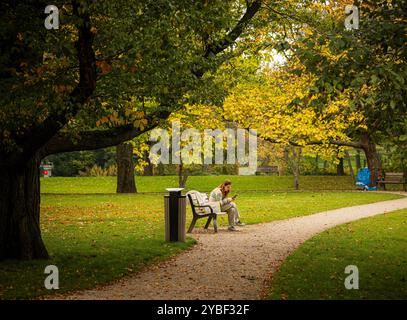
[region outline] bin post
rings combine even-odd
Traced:
[[[173,242],[179,241],[180,242],[185,242],[186,233],[185,229],[186,225],[186,196],[181,195],[182,188],[168,188],[165,190],[169,191],[169,195],[164,196],[165,218],[165,240]]]

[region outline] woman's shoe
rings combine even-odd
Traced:
[[[233,226],[229,226],[228,229],[230,231],[239,231]]]

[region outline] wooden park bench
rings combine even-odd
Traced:
[[[278,166],[259,166],[256,171],[255,173],[256,175],[265,174],[271,174],[278,173]]]
[[[212,219],[213,221],[214,229],[215,233],[218,232],[217,219],[217,215],[224,215],[228,213],[224,212],[221,212],[220,207],[220,203],[216,202],[209,202],[209,198],[207,194],[198,192],[199,191],[192,190],[186,194],[189,200],[192,210],[193,218],[191,223],[187,232],[191,233],[198,219],[209,217],[205,225],[206,230],[209,226]]]
[[[404,173],[391,172],[385,173],[384,177],[378,181],[379,188],[381,186],[383,186],[383,189],[386,190],[386,184],[402,184],[403,186],[403,190],[407,192],[406,187],[407,183],[406,178]]]

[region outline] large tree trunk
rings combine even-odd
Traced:
[[[133,151],[133,145],[126,143],[121,143],[116,147],[117,165],[117,193],[137,193],[134,174]]]
[[[368,134],[364,134],[361,138],[362,146],[363,149],[366,157],[367,163],[367,165],[371,173],[370,186],[372,187],[376,186],[376,183],[379,172],[381,170],[380,166],[380,162],[379,155],[376,149],[376,145],[372,139]]]
[[[23,164],[12,166],[0,166],[0,260],[9,259],[18,259],[22,260],[39,259],[47,259],[49,256],[41,237],[40,222],[40,192],[39,169],[39,158],[36,156]]]

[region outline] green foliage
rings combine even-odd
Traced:
[[[59,123],[66,124],[62,131],[69,134],[73,141],[78,138],[78,133],[84,130],[97,130],[127,125],[142,129],[158,118],[178,109],[187,102],[194,103],[202,101],[220,103],[224,94],[223,83],[214,81],[213,75],[221,64],[229,58],[241,54],[240,47],[246,46],[244,39],[249,37],[254,28],[242,34],[234,52],[227,50],[235,40],[225,36],[235,27],[247,8],[248,2],[242,0],[234,1],[191,1],[166,0],[130,1],[126,0],[110,1],[68,1],[58,0],[53,3],[60,9],[60,29],[47,31],[44,26],[43,4],[26,1],[6,1],[1,4],[0,40],[9,46],[0,55],[0,75],[2,79],[0,90],[0,151],[6,154],[20,152],[22,142],[30,138],[33,132],[45,130],[41,126],[48,119],[47,125],[58,127]],[[83,67],[81,78],[77,50],[86,43],[92,47],[95,62]],[[96,84],[86,84],[86,88],[76,88],[79,80],[87,81],[85,74],[96,66]],[[90,90],[93,95],[85,97],[87,103],[76,103],[72,99],[79,90]],[[77,43],[79,36],[85,30],[82,44]]]
[[[84,151],[58,154],[49,156],[46,160],[52,161],[54,165],[54,168],[52,172],[52,176],[76,176],[80,174],[80,172],[88,172],[92,167],[97,166],[103,170],[115,165],[116,161],[115,156],[115,152],[114,148],[109,148],[105,149],[101,149],[93,151]]]
[[[386,154],[382,158],[382,166],[384,171],[403,172],[407,175],[407,143],[403,141],[400,141],[395,144],[393,141],[387,141],[383,143]]]
[[[386,156],[382,162],[384,170],[393,171],[403,172],[407,175],[407,116],[404,119],[404,125],[401,124],[399,134],[388,137],[382,139],[382,145]]]
[[[376,142],[395,136],[403,136],[406,128],[407,105],[406,101],[407,92],[406,87],[407,76],[405,23],[406,19],[406,1],[397,1],[377,0],[359,2],[360,20],[360,29],[348,31],[344,29],[343,19],[334,14],[326,15],[321,11],[315,14],[322,22],[314,26],[315,30],[306,34],[292,45],[295,53],[306,67],[308,71],[313,73],[317,78],[314,84],[314,93],[318,93],[317,99],[313,100],[312,105],[324,114],[327,99],[337,96],[345,92],[350,95],[350,103],[342,106],[339,113],[348,113],[357,110],[363,114],[363,123],[354,122],[354,127],[349,130],[349,134],[354,137],[364,131],[368,132]],[[343,10],[342,6],[336,6],[337,11]],[[334,2],[326,5],[333,6]],[[364,124],[366,129],[359,125]]]
[[[81,176],[102,177],[100,176],[117,176],[117,167],[116,165],[112,165],[106,168],[103,168],[97,165],[94,165],[94,166],[89,169],[88,167],[86,171],[80,171],[79,174]]]

